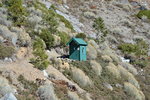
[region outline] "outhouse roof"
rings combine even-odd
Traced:
[[[87,44],[83,39],[79,38],[73,38],[66,44],[68,45],[73,41],[77,43],[79,45],[85,45],[86,47]]]

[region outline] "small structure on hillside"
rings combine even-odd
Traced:
[[[87,44],[83,39],[79,38],[72,38],[67,44],[69,47],[69,59],[77,60],[82,61],[86,61],[86,50]]]

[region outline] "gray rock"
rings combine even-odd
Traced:
[[[14,93],[16,91],[8,84],[8,80],[2,77],[0,77],[0,95],[4,95],[8,93]]]
[[[4,37],[5,38],[7,38],[12,41],[12,42],[15,46],[18,38],[19,37],[15,34],[17,33],[11,32],[8,28],[8,27],[1,25],[0,26],[0,35]]]
[[[110,84],[106,83],[103,83],[104,86],[108,89],[112,91],[113,89],[113,88]]]
[[[79,33],[83,33],[84,32],[80,29],[85,26],[83,24],[78,21],[80,20],[75,17],[71,15],[67,14],[64,13],[58,10],[56,10],[56,13],[60,15],[61,15],[70,22],[72,23],[70,24],[72,24],[75,31]]]
[[[9,63],[13,62],[11,58],[6,57],[4,60],[4,62],[11,62]]]
[[[88,12],[84,12],[84,16],[87,18],[92,19],[92,18],[96,18],[96,15],[92,12],[86,11]]]
[[[0,42],[1,44],[4,40],[4,39],[1,35],[0,37]]]
[[[17,100],[17,99],[14,95],[13,93],[8,93],[10,94],[6,94],[4,97],[3,96],[0,100]]]

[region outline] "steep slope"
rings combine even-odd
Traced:
[[[139,8],[132,5],[133,1],[123,0],[50,0],[23,0],[25,1],[17,0],[1,0],[0,3],[0,66],[0,100],[4,100],[10,98],[14,100],[18,99],[19,100],[150,100],[149,82],[150,66],[149,61],[150,51],[149,47],[150,43],[150,30],[149,32],[150,25],[148,17],[142,17],[141,19],[136,16],[142,7],[148,9],[147,3],[146,7],[141,1],[136,1],[140,4]],[[64,58],[68,53],[68,48],[66,44],[72,37],[79,37],[84,39],[88,43],[87,50],[87,61],[76,61]]]

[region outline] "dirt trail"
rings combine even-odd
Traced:
[[[35,79],[37,78],[44,79],[44,77],[43,72],[33,67],[33,65],[29,63],[29,58],[26,58],[15,62],[9,63],[4,62],[0,62],[0,71],[13,71],[17,76],[22,75],[28,80],[33,81],[37,80]]]

